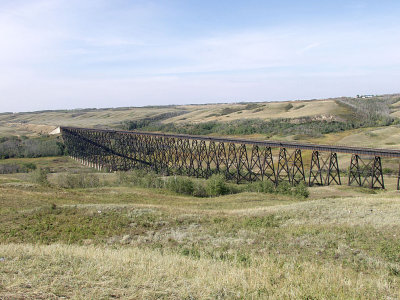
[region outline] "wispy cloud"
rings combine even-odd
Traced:
[[[308,45],[303,48],[299,49],[298,53],[300,53],[301,54],[306,52],[312,49],[320,46],[322,44],[319,42],[314,42]]]

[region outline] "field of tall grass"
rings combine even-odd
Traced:
[[[342,186],[316,187],[308,189],[309,197],[300,197],[295,193],[285,193],[242,186],[233,191],[230,183],[212,181],[165,178],[135,172],[125,173],[103,173],[81,166],[65,157],[26,159],[38,168],[27,173],[0,174],[0,298],[11,299],[37,298],[110,299],[327,299],[398,299],[400,295],[400,204],[398,192],[392,190],[380,191]],[[208,194],[199,197],[192,193],[196,184],[203,185]],[[17,159],[15,163],[23,163],[24,159]],[[216,193],[211,187],[224,192]]]

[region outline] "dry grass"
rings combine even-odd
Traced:
[[[97,109],[46,111],[10,114],[0,114],[0,132],[4,135],[14,134],[25,135],[42,132],[51,129],[55,126],[107,127],[114,127],[124,121],[152,118],[165,114],[173,114],[162,122],[167,123],[196,123],[214,121],[227,121],[251,119],[269,120],[279,118],[295,119],[309,117],[318,120],[341,120],[353,116],[350,108],[339,103],[345,98],[305,101],[268,102],[246,103],[215,104],[193,105],[119,108],[111,109]],[[397,102],[391,105],[391,116],[397,117],[400,113],[400,106]],[[392,98],[398,97],[394,94]],[[178,113],[177,117],[172,115]]]
[[[253,119],[255,118],[265,120],[280,118],[293,118],[312,117],[314,116],[319,119],[330,119],[340,108],[334,100],[321,100],[319,101],[293,101],[283,102],[261,103],[255,103],[254,108],[248,109],[248,104],[230,104],[208,105],[205,107],[200,106],[195,110],[185,115],[169,119],[168,122],[180,123],[189,122],[195,123],[213,121],[228,121],[248,119]],[[224,113],[228,107],[233,112],[229,113]]]
[[[345,137],[338,142],[344,144],[351,144],[351,143],[355,146],[372,147],[376,148],[399,149],[400,145],[400,128],[396,126],[392,126],[388,127],[371,128],[360,130],[356,133]]]
[[[5,114],[0,114],[0,131],[1,135],[32,135],[40,133],[47,130],[49,132],[56,126],[99,127],[114,127],[127,120],[137,120],[154,117],[168,113],[185,112],[184,114],[168,118],[163,122],[170,123],[195,123],[211,121],[231,121],[241,119],[255,119],[268,120],[276,118],[290,118],[313,117],[317,119],[335,119],[337,115],[345,114],[349,112],[343,110],[332,98],[328,100],[302,101],[274,102],[249,103],[237,104],[216,104],[194,105],[172,106],[110,109],[59,111],[48,111],[27,113]]]
[[[313,225],[332,225],[371,226],[375,228],[400,227],[400,202],[397,194],[389,198],[384,198],[380,195],[370,195],[362,197],[353,197],[329,199],[325,199],[296,203],[289,205],[279,205],[261,208],[253,208],[242,210],[235,210],[234,214],[255,215],[263,215],[267,213],[284,213],[291,216],[285,225]]]
[[[393,190],[372,192],[368,189],[337,186],[311,188],[309,201],[276,194],[244,193],[213,198],[198,198],[177,195],[168,191],[122,186],[108,186],[100,188],[63,189],[55,186],[41,186],[30,183],[28,174],[0,175],[0,299],[49,299],[53,298],[94,299],[322,299],[400,299],[400,205],[398,192]],[[28,161],[54,170],[53,179],[66,170],[75,171],[80,168],[75,161],[64,158],[40,158],[14,161],[19,162]],[[109,180],[116,174],[97,174]]]
[[[1,214],[0,277],[0,299],[47,298],[98,299],[116,298],[133,299],[396,299],[400,296],[400,243],[397,234],[400,228],[400,206],[397,193],[390,192],[353,197],[349,196],[336,198],[343,189],[335,186],[312,189],[314,201],[301,201],[285,196],[246,193],[215,198],[198,199],[174,195],[153,190],[128,187],[108,187],[100,189],[81,189],[67,190],[36,186],[7,175],[0,187]]]
[[[55,245],[39,246],[20,244],[0,245],[0,252],[4,259],[0,264],[0,290],[4,298],[14,299],[19,297],[42,298],[61,297],[79,299],[126,298],[133,299],[241,299],[246,298],[257,299],[261,298],[278,299],[373,299],[394,298],[399,296],[393,283],[379,270],[373,274],[367,275],[329,263],[301,262],[289,257],[279,256],[260,256],[255,267],[245,267],[226,262],[215,261],[207,259],[193,259],[177,255],[133,248],[116,249],[88,246]]]

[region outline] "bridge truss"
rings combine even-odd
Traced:
[[[222,138],[203,136],[168,134],[131,131],[121,131],[68,127],[61,127],[61,132],[66,146],[71,157],[93,167],[113,171],[124,171],[137,168],[151,169],[159,173],[167,175],[175,174],[207,178],[216,173],[224,174],[228,180],[233,180],[238,183],[246,181],[269,180],[276,184],[282,181],[287,181],[292,184],[308,181],[309,185],[321,185],[342,184],[337,152],[351,154],[351,159],[348,174],[348,184],[376,188],[385,188],[381,161],[381,157],[400,158],[400,150],[378,149],[342,146],[318,145],[299,143]],[[302,151],[312,151],[310,164],[307,179],[303,161]],[[273,149],[279,149],[278,158],[274,162]],[[397,182],[397,189],[400,189],[400,167]]]

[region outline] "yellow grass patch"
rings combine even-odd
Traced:
[[[323,265],[312,262],[303,262],[277,255],[260,257],[256,267],[242,267],[231,263],[201,259],[195,260],[177,255],[139,248],[129,248],[113,249],[101,247],[62,245],[58,244],[37,246],[24,244],[0,245],[1,260],[0,265],[0,295],[4,298],[15,298],[20,297],[37,298],[64,297],[78,299],[120,298],[139,299],[241,299],[245,298],[249,299],[328,298],[346,298],[373,299],[399,296],[398,292],[381,271],[366,276],[346,268],[328,263]]]

